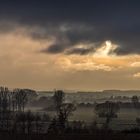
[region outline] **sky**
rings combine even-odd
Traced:
[[[0,85],[13,88],[17,87],[22,88],[31,88],[39,90],[65,89],[74,90],[93,90],[116,89],[140,89],[140,17],[140,0],[71,0],[67,1],[61,0],[32,0],[28,1],[24,0],[19,1],[17,0],[1,0],[0,3]]]

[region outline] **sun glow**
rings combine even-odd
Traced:
[[[114,44],[109,40],[107,40],[107,42],[106,40],[104,44],[103,42],[103,45],[99,48],[97,48],[94,54],[96,56],[102,56],[100,57],[108,56],[113,55],[111,56],[115,55],[114,51],[116,51],[114,50],[118,48],[118,45]]]

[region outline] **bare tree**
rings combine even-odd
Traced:
[[[4,127],[5,129],[8,128],[8,124],[10,115],[10,90],[9,92],[8,88],[4,87],[0,87],[0,126],[3,130]]]
[[[109,102],[108,101],[106,102],[101,104],[97,104],[95,107],[95,110],[99,117],[106,118],[105,127],[108,127],[110,122],[112,119],[112,118],[116,118],[117,117],[117,113],[119,110],[120,109],[118,104],[117,103]]]
[[[22,132],[25,132],[25,130],[28,130],[29,133],[31,121],[33,117],[33,116],[31,112],[24,113],[24,109],[26,102],[27,104],[28,98],[28,93],[31,92],[29,93],[33,92],[32,90],[22,89],[15,89],[12,91],[5,87],[0,87],[0,129],[3,130],[9,130],[10,128],[16,129],[16,127],[21,126]],[[11,124],[11,127],[10,126]]]
[[[55,105],[57,112],[57,116],[59,117],[57,117],[60,124],[65,126],[65,124],[68,120],[68,118],[71,114],[76,108],[75,108],[74,104],[70,103],[64,103],[64,101],[65,93],[61,90],[57,90],[59,91],[55,91],[55,93],[53,97],[54,99]]]
[[[16,104],[15,102],[17,110],[20,111],[24,111],[25,104],[26,104],[28,100],[28,95],[27,97],[28,93],[22,89],[15,89],[14,92],[14,96],[15,100]]]
[[[76,106],[75,108],[74,104],[70,103],[65,103],[63,104],[62,105],[60,109],[60,111],[58,117],[60,123],[66,125],[64,124],[68,121],[68,117],[73,114],[71,113],[76,110]]]
[[[49,128],[52,130],[50,131],[57,131],[61,133],[65,128],[66,126],[67,121],[68,123],[68,118],[76,108],[74,105],[75,104],[69,103],[64,103],[64,101],[65,93],[61,90],[57,90],[59,91],[55,91],[53,98],[54,100],[55,106],[57,113],[57,115],[52,121]]]
[[[68,118],[71,114],[72,116],[72,112],[75,111],[76,108],[73,104],[69,103],[65,103],[64,105],[63,103],[60,109],[57,117],[53,119],[50,125],[49,130],[50,131],[51,129],[51,132],[56,133],[63,133],[65,130],[68,122]]]
[[[16,93],[17,95],[16,90],[15,90],[11,92],[11,109],[13,112],[17,110],[17,106],[16,95]]]

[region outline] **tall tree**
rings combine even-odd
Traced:
[[[20,89],[15,89],[14,92],[15,93],[14,96],[16,103],[16,104],[18,111],[24,111],[25,104],[27,103],[28,99],[28,92],[24,91],[26,90]]]
[[[58,116],[58,120],[60,124],[62,127],[63,128],[65,128],[66,124],[68,121],[68,117],[73,114],[71,113],[76,110],[76,106],[75,108],[74,104],[70,103],[65,103],[63,104],[62,105],[59,112]]]
[[[62,105],[64,101],[65,93],[61,90],[55,90],[53,98],[54,100],[55,110],[56,108],[57,114],[59,112]]]

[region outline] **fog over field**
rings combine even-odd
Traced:
[[[128,91],[122,90],[109,90],[89,92],[83,91],[85,92],[79,91],[67,91],[69,90],[65,91],[65,102],[68,103],[74,103],[76,106],[76,110],[69,116],[69,120],[72,121],[82,121],[87,125],[95,121],[96,120],[97,121],[99,126],[100,126],[105,123],[105,118],[99,118],[95,110],[95,108],[96,104],[100,104],[108,101],[111,102],[120,103],[120,109],[118,113],[118,117],[117,118],[113,118],[111,122],[110,123],[110,127],[113,129],[117,130],[121,130],[129,128],[135,128],[137,125],[136,120],[139,116],[140,115],[140,111],[139,107],[135,109],[135,105],[132,102],[132,96],[137,96],[140,100],[140,91],[138,90],[126,90]],[[51,108],[52,103],[51,99],[54,95],[54,91],[38,91],[37,94],[37,99],[34,103],[27,105],[27,110],[30,109],[35,112],[39,112],[41,113],[45,112],[51,116],[56,115],[56,112],[52,109]]]

